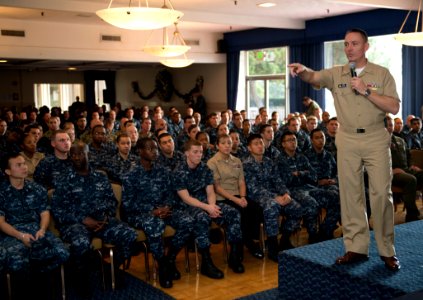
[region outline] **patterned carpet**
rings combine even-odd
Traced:
[[[344,253],[342,238],[285,251],[279,254],[279,296],[284,299],[391,299],[422,291],[423,285],[423,221],[418,221],[395,226],[395,243],[398,257],[402,265],[402,269],[397,272],[387,270],[379,257],[372,232],[370,250],[370,259],[365,262],[344,266],[334,265],[334,259]]]
[[[93,291],[92,295],[87,297],[83,297],[77,294],[74,287],[67,280],[66,289],[66,300],[132,300],[156,299],[159,300],[172,300],[173,298],[162,291],[127,273],[123,274],[125,279],[125,287],[114,291],[111,290],[110,282],[106,282],[106,290],[103,290],[103,287],[100,272],[92,274],[90,281],[90,290]],[[61,292],[59,280],[55,280],[55,282],[47,287],[48,291],[44,294],[40,294],[34,291],[30,291],[28,297],[28,292],[23,291],[24,288],[29,288],[28,285],[22,286],[16,286],[16,281],[11,283],[14,285],[12,295],[12,299],[16,300],[25,299],[35,299],[52,300],[61,299]],[[4,277],[2,275],[2,284],[0,284],[0,299],[8,299],[7,294],[7,290]],[[107,274],[106,279],[111,277]],[[24,292],[25,296],[20,295]]]
[[[278,296],[278,289],[276,288],[272,289],[271,289],[260,292],[246,296],[237,299],[240,300],[275,300],[279,299]]]

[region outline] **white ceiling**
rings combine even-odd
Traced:
[[[412,9],[417,10],[419,0],[171,0],[173,7],[185,13],[179,23],[179,30],[195,31],[200,34],[222,34],[228,32],[263,27],[272,28],[301,29],[305,28],[305,21],[315,19],[380,8],[401,9],[407,10]],[[70,25],[78,24],[84,25],[113,26],[104,22],[95,14],[96,10],[107,8],[111,0],[0,0],[0,27],[2,21],[11,21],[23,24],[27,21],[52,26],[56,23]],[[70,65],[78,65],[79,70],[104,69],[112,69],[129,68],[136,65],[122,62],[112,62],[99,58],[94,61],[76,61],[70,62],[61,57],[54,59],[50,57],[22,56],[12,56],[16,58],[8,64],[1,64],[0,68],[14,68],[27,69],[31,68],[46,69],[63,69]],[[146,6],[147,1],[150,7],[161,7],[164,0],[114,0],[112,7],[127,7],[131,2],[131,6]],[[257,3],[274,1],[277,6],[270,8],[258,8]]]
[[[304,21],[309,20],[379,8],[410,9],[418,9],[418,0],[212,0],[171,0],[173,7],[184,13],[179,25],[180,29],[219,32],[220,33],[260,27],[297,29],[304,28]],[[69,0],[0,0],[0,18],[9,18],[17,20],[23,20],[93,24],[103,24],[102,20],[95,15],[95,11],[105,8],[109,5],[110,0],[87,0],[83,1]],[[161,7],[164,0],[114,0],[112,7],[127,7],[130,2],[132,6],[146,6],[147,1],[150,7]],[[258,3],[274,1],[277,6],[270,8],[260,8],[256,6]]]

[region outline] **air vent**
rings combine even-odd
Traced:
[[[186,45],[191,46],[198,46],[200,45],[200,41],[198,40],[185,40]]]
[[[121,40],[121,36],[105,35],[101,35],[101,41],[107,41],[116,42],[120,42]]]
[[[23,37],[25,37],[25,31],[21,30],[3,30],[2,28],[1,33],[1,35],[4,36]]]

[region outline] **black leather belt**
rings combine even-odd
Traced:
[[[356,133],[365,133],[366,130],[363,128],[357,128],[356,131]]]

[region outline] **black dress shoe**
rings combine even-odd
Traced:
[[[368,260],[368,255],[366,254],[358,253],[350,251],[348,251],[342,256],[337,258],[335,262],[336,264],[341,265],[349,264],[362,261]]]
[[[259,243],[252,243],[247,246],[247,247],[252,256],[259,259],[263,259],[264,258],[264,254],[259,245],[257,244]]]
[[[392,271],[398,271],[401,267],[400,263],[397,257],[395,256],[388,257],[380,256],[382,260],[383,261],[384,261],[386,268],[387,268]]]

